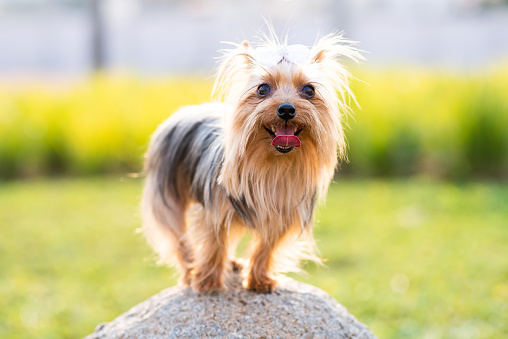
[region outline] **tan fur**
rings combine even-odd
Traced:
[[[180,180],[173,194],[167,194],[165,205],[156,191],[160,184],[154,173],[161,164],[161,141],[172,125],[169,121],[159,127],[148,150],[146,167],[147,179],[143,197],[144,232],[163,262],[173,262],[174,256],[182,275],[182,284],[191,286],[197,291],[221,290],[227,283],[228,272],[239,268],[233,252],[245,228],[253,233],[253,243],[244,268],[244,287],[260,292],[270,292],[276,286],[276,277],[273,273],[296,270],[301,259],[317,260],[312,233],[312,222],[314,210],[314,200],[323,201],[339,159],[344,158],[346,145],[340,115],[349,111],[348,100],[352,96],[348,84],[349,73],[336,59],[343,56],[356,60],[361,56],[340,36],[332,35],[322,39],[311,49],[309,62],[304,64],[282,61],[271,67],[258,63],[253,56],[253,47],[246,41],[224,54],[214,91],[219,98],[224,98],[225,106],[215,106],[224,130],[224,153],[220,169],[212,194],[213,208],[207,208],[196,200],[191,193],[188,169],[182,167],[175,173]],[[277,107],[283,103],[290,103],[296,107],[297,115],[286,123],[290,126],[304,127],[300,135],[302,146],[284,154],[276,152],[264,127],[279,124],[282,120],[276,115]],[[233,208],[230,198],[245,202],[255,216],[251,221],[243,219]],[[269,83],[273,91],[269,97],[260,99],[255,89],[262,83]],[[302,96],[300,89],[308,83],[315,87],[315,98],[310,100]],[[278,45],[279,41],[271,40],[264,45]],[[205,109],[199,106],[187,110]]]

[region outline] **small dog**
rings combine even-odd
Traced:
[[[276,284],[275,272],[295,271],[301,259],[318,260],[312,235],[312,225],[316,203],[324,198],[339,159],[345,157],[345,141],[340,115],[349,111],[348,100],[353,97],[348,84],[350,74],[338,60],[345,57],[357,61],[362,57],[352,43],[339,35],[328,35],[311,48],[281,42],[272,34],[255,48],[245,41],[224,53],[214,88],[215,95],[224,102],[182,108],[159,126],[152,137],[145,163],[146,182],[142,201],[143,231],[162,262],[176,262],[181,272],[181,282],[199,292],[215,291],[227,286],[227,275],[234,270],[243,271],[243,287],[262,293],[271,292]],[[245,229],[252,231],[253,237],[248,257],[241,265],[235,258],[235,248]]]

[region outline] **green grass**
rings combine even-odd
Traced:
[[[344,305],[380,338],[504,338],[508,334],[508,184],[472,183],[454,184],[413,179],[391,181],[341,180],[331,187],[326,206],[318,213],[320,221],[315,233],[323,257],[328,258],[325,268],[307,266],[307,274],[296,278],[322,288]],[[136,232],[140,222],[138,207],[141,189],[141,179],[108,177],[87,179],[51,179],[0,184],[0,305],[0,338],[77,338],[90,333],[98,323],[110,320],[146,298],[175,283],[174,272],[164,267],[157,267],[151,259],[152,255],[142,236]]]

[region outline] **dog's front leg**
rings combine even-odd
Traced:
[[[247,270],[248,273],[246,278],[243,282],[243,287],[259,293],[269,293],[276,287],[276,282],[271,273],[273,261],[273,253],[280,241],[282,236],[280,235],[274,235],[269,239],[265,239],[260,235],[258,234],[255,239],[251,250],[248,269]]]

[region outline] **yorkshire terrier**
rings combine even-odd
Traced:
[[[181,272],[181,282],[199,292],[216,291],[227,286],[227,275],[234,270],[242,271],[243,287],[262,293],[271,292],[276,285],[275,273],[294,271],[302,259],[317,260],[312,232],[313,217],[317,202],[323,201],[339,160],[344,158],[346,145],[340,116],[350,111],[348,102],[355,99],[348,84],[350,76],[340,59],[347,58],[357,61],[362,57],[349,40],[333,34],[320,39],[315,46],[291,45],[270,35],[255,47],[246,41],[225,52],[219,67],[214,92],[220,102],[182,108],[159,126],[152,137],[145,162],[146,182],[142,201],[143,231],[162,262],[176,263]],[[241,264],[235,258],[235,249],[246,228],[253,234],[249,255]]]

